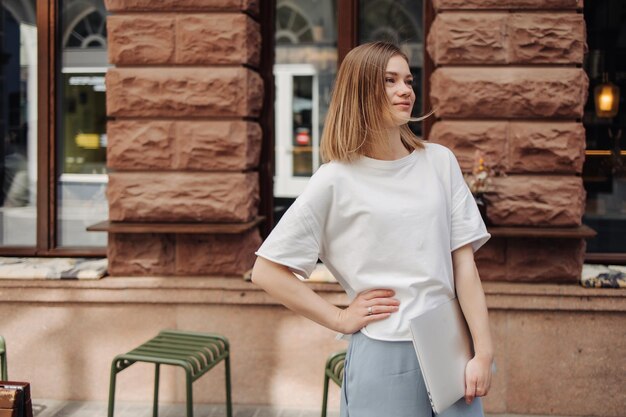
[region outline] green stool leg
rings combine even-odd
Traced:
[[[115,399],[116,377],[117,371],[116,364],[117,360],[114,359],[111,366],[110,383],[109,391],[108,412],[108,417],[113,417],[114,413]]]
[[[186,370],[186,380],[187,402],[186,406],[187,410],[187,417],[193,417],[193,399],[192,384],[192,380],[191,371],[187,369]]]
[[[327,401],[329,385],[329,378],[325,371],[324,379],[323,400],[321,417],[326,417],[327,411]]]
[[[5,339],[1,336],[0,337],[0,357],[1,361],[0,365],[2,369],[1,378],[2,380],[7,381],[8,381],[7,357],[6,344]]]
[[[156,362],[155,366],[155,386],[154,390],[153,411],[153,417],[158,417],[158,407],[159,385],[160,364]]]
[[[232,417],[232,410],[231,387],[230,364],[230,354],[225,358],[225,362],[226,394],[226,399],[227,417]]]

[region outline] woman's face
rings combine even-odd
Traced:
[[[411,117],[411,113],[415,100],[415,94],[412,87],[413,77],[411,73],[407,62],[402,56],[396,55],[389,60],[386,68],[385,81],[385,89],[395,114],[401,119],[407,119]]]

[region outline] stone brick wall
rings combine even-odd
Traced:
[[[464,171],[471,172],[477,150],[484,156],[486,164],[502,175],[493,179],[491,190],[486,194],[488,219],[493,226],[560,227],[579,227],[584,210],[585,193],[580,175],[584,161],[585,135],[581,120],[587,95],[588,79],[581,65],[586,47],[582,0],[432,0],[436,15],[427,39],[427,49],[436,67],[431,77],[431,99],[439,119],[433,126],[428,140],[446,145],[454,151]],[[582,239],[495,238],[477,256],[481,276],[486,280],[575,281],[579,276],[584,257],[585,245]]]
[[[258,173],[253,170],[259,165],[262,131],[258,123],[263,97],[263,83],[259,73],[261,38],[258,0],[105,0],[106,7],[112,14],[107,20],[109,61],[116,66],[107,72],[108,155],[107,163],[110,170],[108,194],[111,221],[145,223],[145,230],[158,223],[194,222],[203,223],[243,223],[254,219],[258,213],[259,193]],[[256,227],[240,234],[200,234],[160,233],[156,227],[154,233],[109,233],[109,272],[113,275],[164,275],[241,274],[252,266],[254,249],[260,244],[261,238]]]

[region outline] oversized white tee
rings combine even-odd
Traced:
[[[397,160],[386,161],[363,157],[352,163],[332,161],[323,165],[314,173],[303,192],[286,212],[258,250],[257,255],[288,267],[292,271],[308,279],[319,257],[353,301],[359,292],[379,288],[392,289],[400,303],[399,311],[387,318],[370,324],[361,330],[367,337],[389,341],[410,341],[411,336],[408,324],[410,319],[453,298],[455,294],[451,252],[471,242],[474,252],[490,238],[473,197],[466,184],[454,154],[445,146],[426,142],[425,147]]]

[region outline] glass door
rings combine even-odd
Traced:
[[[309,64],[286,64],[274,66],[274,72],[276,87],[275,120],[276,130],[274,196],[281,198],[295,198],[304,190],[309,178],[320,165],[319,146],[318,77],[314,66]]]

